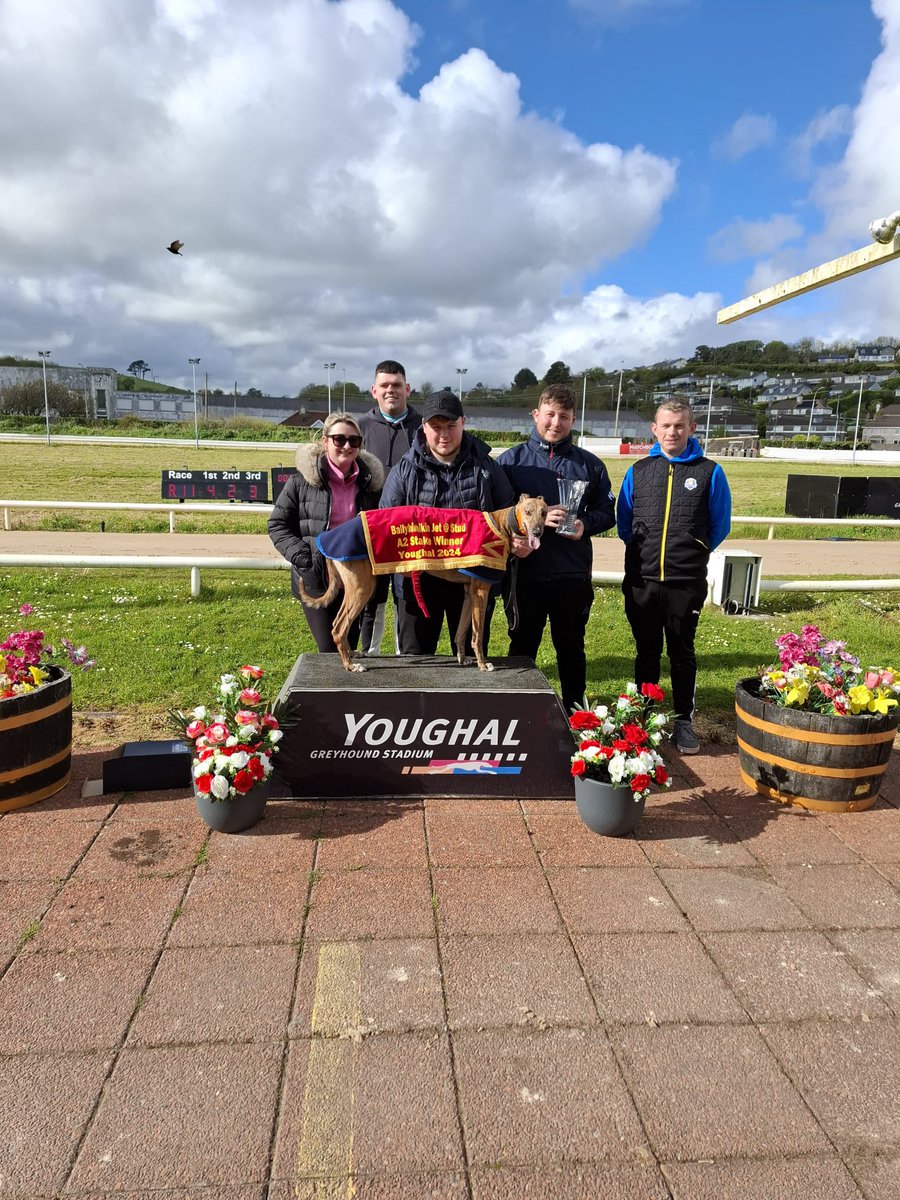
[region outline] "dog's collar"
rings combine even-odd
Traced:
[[[526,530],[523,528],[519,506],[513,506],[508,510],[507,519],[507,525],[513,535],[526,536]]]

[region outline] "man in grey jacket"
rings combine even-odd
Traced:
[[[410,391],[404,366],[396,360],[384,360],[376,366],[371,393],[376,403],[360,420],[365,449],[382,463],[386,476],[391,469],[410,448],[412,441],[422,422],[420,414],[407,403]],[[363,653],[380,655],[385,623],[385,612],[391,576],[377,576],[375,592],[363,612],[361,620],[361,645]]]

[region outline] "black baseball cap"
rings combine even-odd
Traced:
[[[446,389],[429,395],[425,402],[423,412],[423,420],[427,421],[438,416],[454,421],[463,417],[463,407],[457,395],[451,391]]]

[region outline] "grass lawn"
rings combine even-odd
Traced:
[[[193,448],[190,442],[183,447],[20,444],[10,446],[0,499],[90,499],[141,502],[160,502],[162,469],[263,469],[293,464],[294,448],[287,444],[283,451]],[[788,473],[897,477],[897,468],[864,466],[811,466],[756,460],[735,459],[722,462],[732,490],[735,514],[750,516],[783,516]],[[167,514],[91,513],[14,510],[11,517],[14,528],[81,530],[98,530],[101,518],[109,531],[165,531],[168,527]],[[175,527],[183,532],[265,532],[265,516],[242,512],[239,505],[222,503],[222,515],[182,514]],[[777,527],[776,538],[827,537],[835,527]],[[889,540],[900,535],[900,530],[866,530],[862,527],[844,527],[841,536]],[[618,489],[631,460],[607,459],[614,492]],[[743,535],[766,537],[763,528],[746,526]]]
[[[111,571],[31,569],[0,574],[0,638],[24,625],[16,610],[25,600],[35,607],[26,627],[43,629],[51,641],[64,634],[87,646],[99,665],[73,679],[80,743],[108,744],[136,736],[165,737],[165,711],[169,706],[191,707],[205,700],[220,674],[250,661],[266,668],[277,691],[298,653],[315,651],[299,606],[290,596],[287,573],[203,571],[203,591],[196,602],[189,599],[184,571]],[[705,737],[726,742],[734,741],[733,698],[735,682],[773,659],[773,638],[806,622],[817,622],[826,634],[843,639],[868,664],[900,666],[900,592],[882,592],[866,595],[853,593],[818,596],[796,593],[764,594],[761,617],[727,617],[712,609],[703,610],[699,632],[698,724]],[[633,648],[618,588],[598,588],[587,632],[588,686],[591,696],[608,697],[632,677]],[[499,605],[492,625],[491,654],[499,657],[507,653],[505,618]],[[555,656],[546,634],[537,663],[551,681],[558,685]],[[446,636],[438,652],[450,653]],[[390,637],[385,636],[384,652],[391,653]]]

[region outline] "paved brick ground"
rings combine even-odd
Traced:
[[[894,1200],[900,1195],[900,767],[894,762],[875,810],[829,817],[780,808],[742,790],[732,750],[675,761],[676,787],[650,802],[637,836],[616,841],[590,835],[569,803],[432,800],[424,803],[271,802],[264,822],[243,836],[209,835],[184,793],[149,793],[81,800],[81,780],[99,776],[102,753],[80,753],[67,792],[32,809],[0,816],[0,1195],[5,1200],[125,1196],[161,1200],[347,1200],[529,1200],[779,1200],[791,1198]]]

